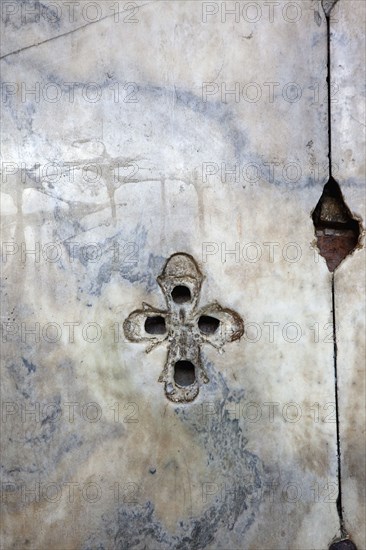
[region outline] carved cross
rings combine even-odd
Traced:
[[[208,343],[221,352],[225,343],[239,339],[244,334],[244,325],[240,316],[233,310],[221,307],[217,301],[198,309],[198,305],[203,277],[193,257],[182,252],[172,255],[167,261],[161,275],[157,279],[165,298],[167,309],[161,310],[143,302],[143,309],[133,311],[124,322],[124,332],[127,339],[133,342],[149,342],[146,353],[150,352],[153,348],[167,340],[168,349],[166,362],[158,382],[164,382],[165,395],[173,402],[190,402],[199,394],[199,383],[207,383],[209,379],[201,358],[201,344]]]

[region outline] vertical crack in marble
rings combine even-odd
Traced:
[[[335,303],[336,296],[335,279],[335,271],[338,266],[355,248],[362,232],[361,222],[354,219],[343,198],[341,190],[339,185],[333,177],[332,164],[332,92],[331,69],[331,12],[338,0],[326,0],[322,2],[327,24],[327,77],[328,99],[328,144],[329,178],[328,182],[324,188],[323,194],[318,204],[321,208],[321,200],[326,197],[326,190],[328,187],[328,199],[334,199],[335,209],[341,216],[342,227],[349,229],[355,242],[349,243],[346,247],[349,251],[340,251],[342,258],[338,257],[334,262],[326,257],[328,268],[332,273],[332,307],[333,341],[334,379],[334,390],[336,418],[337,456],[338,478],[338,487],[337,508],[340,530],[341,540],[335,542],[331,548],[336,544],[344,545],[349,543],[353,546],[339,546],[339,548],[356,548],[350,540],[345,524],[343,512],[342,495],[342,472],[339,405],[338,367],[337,346],[337,333]],[[336,246],[339,249],[342,242],[336,238]],[[334,226],[334,208],[330,208],[333,212],[332,221]],[[340,239],[347,237],[342,229],[343,234]],[[315,226],[316,220],[314,215],[314,224]]]
[[[346,261],[337,269],[335,302],[337,322],[337,360],[340,443],[341,447],[342,499],[342,510],[344,522],[347,531],[358,548],[366,548],[365,513],[365,474],[366,470],[365,463],[365,371],[364,367],[365,347],[365,300],[365,267],[364,230],[359,249],[354,252],[352,259]],[[337,165],[337,181],[340,185],[347,204],[358,219],[365,220],[365,138],[364,111],[365,51],[365,33],[366,3],[353,0],[339,0],[330,16],[331,30],[331,67],[333,99],[332,104],[332,137],[333,171]],[[339,90],[338,101],[335,101],[335,89]]]
[[[337,372],[337,343],[336,324],[335,301],[335,276],[333,271],[332,276],[332,285],[331,289],[332,295],[332,312],[333,334],[333,349],[334,371],[334,386],[335,398],[336,420],[337,455],[338,481],[337,511],[339,518],[341,538],[347,535],[345,531],[342,504],[342,489],[341,466],[340,430],[339,423],[338,383]],[[332,179],[332,149],[331,126],[331,58],[330,41],[331,37],[330,20],[330,9],[326,13],[327,35],[327,80],[328,102],[328,149],[329,171],[329,178]]]
[[[324,187],[323,192],[312,214],[319,252],[325,258],[328,268],[331,273],[331,291],[333,335],[334,386],[336,423],[338,495],[336,502],[340,528],[340,536],[330,545],[330,550],[339,550],[348,548],[356,549],[355,545],[351,540],[345,522],[342,495],[342,446],[340,430],[340,393],[338,369],[338,358],[336,312],[335,306],[336,302],[335,271],[344,260],[357,249],[361,247],[361,238],[364,231],[361,218],[354,215],[348,206],[342,193],[340,185],[333,176],[332,131],[332,101],[331,56],[331,25],[332,11],[338,0],[322,0],[322,5],[326,16],[327,32],[327,80],[328,102],[328,153],[329,179]]]
[[[339,418],[338,386],[337,367],[337,342],[336,325],[335,302],[335,275],[333,271],[332,276],[332,313],[333,335],[333,346],[334,368],[335,392],[336,427],[337,449],[338,486],[337,508],[340,524],[341,537],[348,536],[344,526],[344,522],[342,504],[342,494],[341,461],[340,435]]]

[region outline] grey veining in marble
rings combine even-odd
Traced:
[[[53,17],[51,2],[42,2],[46,15],[22,18],[27,3],[18,3],[19,10],[5,17],[2,67],[3,89],[2,164],[3,264],[3,434],[5,445],[2,475],[4,494],[2,545],[7,549],[205,549],[323,550],[339,535],[337,449],[332,332],[331,273],[317,252],[311,214],[328,179],[327,26],[321,1],[238,4],[231,15],[229,3],[188,1],[117,3],[121,13],[115,14],[116,2],[81,2],[71,19],[66,2],[55,2],[62,10]],[[129,316],[149,310],[164,318],[172,289],[160,290],[158,278],[175,255],[192,258],[203,281],[196,305],[200,316],[219,317],[220,327],[210,344],[200,347],[203,377],[192,393],[179,389],[177,401],[166,396],[173,371],[165,344],[147,351],[145,318]],[[177,353],[198,348],[189,338],[200,337],[195,317],[181,307],[174,318],[185,330],[168,346]]]

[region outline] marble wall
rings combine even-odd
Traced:
[[[2,350],[2,548],[7,549],[197,549],[323,550],[347,532],[359,549],[364,548],[364,339],[363,241],[332,275],[317,248],[312,213],[329,178],[328,32],[326,16],[320,0],[264,2],[136,1],[24,1],[2,2]],[[332,159],[338,166],[337,178],[351,213],[364,221],[364,91],[362,87],[364,6],[359,1],[339,0],[331,12],[331,81],[338,85],[337,102],[332,105]],[[174,360],[195,361],[195,391],[174,388]],[[332,286],[335,290],[338,373],[335,392]],[[174,286],[189,286],[192,299],[182,305],[170,295]],[[212,336],[199,327],[202,316],[218,318],[220,326]],[[176,253],[192,259],[165,271],[166,263]],[[160,318],[160,325],[147,332],[144,316]],[[341,481],[343,516],[336,505]],[[170,365],[170,379],[160,377],[165,365]],[[137,309],[142,316],[128,318]]]

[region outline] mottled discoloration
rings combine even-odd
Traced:
[[[237,420],[222,425],[220,414],[212,417],[209,425],[204,428],[197,412],[180,406],[175,411],[176,416],[189,432],[192,443],[197,441],[205,450],[205,458],[207,462],[207,472],[199,480],[210,485],[202,513],[178,520],[173,532],[169,531],[156,516],[154,503],[149,501],[138,507],[117,507],[111,517],[103,517],[97,533],[90,538],[83,548],[106,547],[111,537],[117,549],[129,548],[138,549],[145,545],[164,549],[175,548],[186,550],[193,548],[197,550],[215,545],[218,535],[222,529],[229,532],[235,529],[242,537],[253,523],[262,501],[268,497],[267,491],[270,478],[258,456],[248,450],[248,442]],[[243,392],[232,393],[221,375],[215,372],[212,365],[207,365],[213,383],[218,390],[217,397],[221,397],[215,404],[218,409],[228,405],[234,406],[243,398]],[[195,464],[187,464],[189,471],[194,472]],[[221,479],[226,481],[226,487],[222,487]],[[192,483],[190,491],[195,490]],[[199,492],[194,494],[199,498]],[[215,477],[220,473],[220,478]]]

